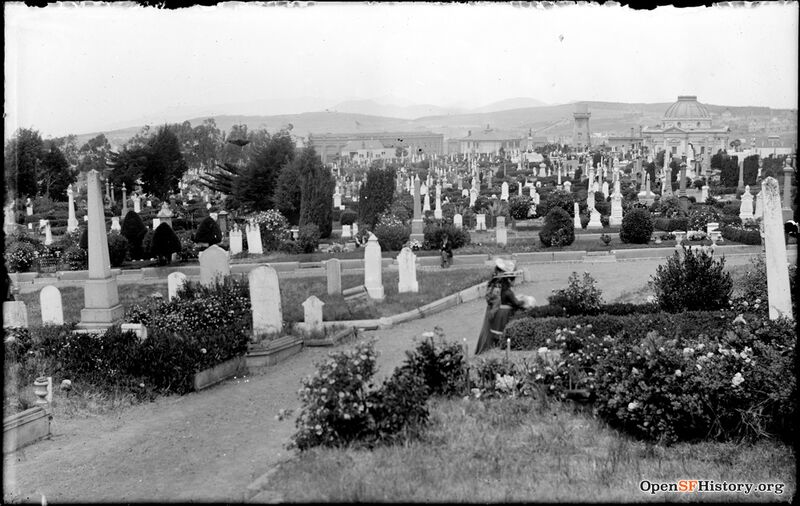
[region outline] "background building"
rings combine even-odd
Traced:
[[[709,152],[713,154],[722,149],[728,149],[728,140],[730,131],[729,127],[713,127],[711,115],[706,107],[697,101],[697,96],[678,96],[678,101],[669,106],[666,110],[660,127],[645,127],[642,131],[644,145],[654,153],[658,152],[666,147],[673,155],[681,157],[688,154],[689,143],[693,145],[695,157]]]
[[[399,147],[406,149],[409,155],[416,153],[422,153],[439,155],[444,154],[444,135],[426,131],[419,131],[415,132],[390,132],[331,134],[317,134],[309,133],[308,138],[309,145],[313,146],[324,163],[332,162],[334,158],[341,156],[350,143],[355,141],[356,143],[370,141],[371,151],[384,149],[392,153]],[[371,141],[379,141],[382,148],[377,148],[377,144]],[[350,147],[359,146],[357,144]]]
[[[572,147],[576,149],[582,149],[591,146],[591,137],[589,125],[589,119],[591,114],[588,110],[588,104],[583,103],[581,104],[576,104],[576,112],[572,114],[574,119],[573,130]]]

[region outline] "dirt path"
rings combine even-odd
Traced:
[[[40,501],[43,495],[49,502],[136,502],[191,501],[242,502],[247,485],[292,454],[284,447],[295,430],[293,417],[282,422],[274,419],[281,408],[299,408],[297,394],[302,378],[313,373],[314,363],[326,357],[331,348],[306,348],[303,352],[261,374],[231,380],[203,392],[160,399],[155,402],[132,407],[115,414],[80,419],[52,420],[53,437],[4,457],[4,501]],[[470,351],[474,351],[485,302],[476,300],[427,318],[406,323],[391,329],[361,333],[377,337],[379,375],[388,374],[403,361],[405,350],[413,348],[413,339],[437,325],[442,327],[449,339],[467,339]],[[520,286],[516,292],[535,296],[541,305],[553,289],[565,287],[569,273],[588,271],[598,280],[606,300],[612,300],[624,292],[641,288],[661,262],[652,260],[611,264],[564,263],[531,265],[536,281]],[[746,263],[746,259],[732,260],[727,265]]]

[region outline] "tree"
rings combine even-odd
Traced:
[[[366,181],[360,191],[359,200],[359,221],[369,228],[370,230],[374,228],[378,220],[379,216],[391,206],[393,200],[395,185],[395,170],[392,168],[383,169],[372,167],[367,174]]]
[[[325,238],[330,236],[332,229],[332,200],[335,184],[334,178],[329,169],[324,166],[313,147],[306,147],[301,153],[297,160],[297,165],[301,181],[301,199],[299,225],[303,226],[313,224],[318,226],[320,237]]]
[[[209,216],[208,216],[201,221],[193,238],[191,239],[196,243],[200,243],[207,244],[208,246],[220,243],[222,240],[222,235],[221,230],[217,222]]]
[[[744,184],[747,185],[753,186],[756,184],[758,176],[759,168],[758,164],[759,160],[759,155],[752,155],[745,158],[743,162],[743,176]],[[738,183],[738,174],[737,176],[737,185]]]
[[[106,163],[111,151],[111,147],[107,139],[104,134],[100,134],[89,140],[79,149],[77,154],[78,158],[77,164],[79,172],[87,172],[91,170],[96,170],[100,172],[106,169]]]
[[[15,195],[21,197],[34,197],[38,194],[37,177],[44,150],[42,138],[37,130],[20,128],[16,131],[14,135],[4,146],[4,163],[6,187]]]
[[[158,131],[147,143],[147,163],[143,169],[141,177],[145,191],[154,195],[163,200],[167,198],[169,194],[178,191],[178,183],[188,168],[181,152],[178,137],[167,125],[163,125]]]
[[[300,221],[300,213],[302,201],[302,190],[300,166],[302,162],[302,155],[292,162],[284,166],[279,174],[273,198],[274,207],[280,211],[292,225],[297,225]]]
[[[79,157],[79,150],[77,144],[77,135],[71,134],[66,136],[54,138],[50,142],[62,152],[70,167],[75,167],[78,165]]]
[[[44,153],[40,165],[40,170],[38,179],[39,193],[49,196],[52,200],[59,201],[67,201],[67,196],[66,191],[68,186],[76,181],[76,176],[65,156],[61,151],[54,143],[50,142],[48,148]]]
[[[129,146],[118,152],[108,151],[107,155],[108,159],[107,165],[101,165],[99,159],[90,162],[93,169],[102,171],[105,167],[111,169],[108,176],[108,180],[110,184],[114,184],[116,188],[121,188],[123,183],[130,192],[135,188],[136,181],[141,177],[148,163],[149,153],[146,147]]]
[[[293,160],[295,156],[295,144],[288,131],[281,131],[267,138],[262,147],[258,148],[248,166],[243,178],[243,182],[240,186],[239,198],[246,208],[255,211],[262,211],[272,208],[274,194],[278,177],[282,168]],[[263,141],[257,137],[252,142],[257,146]]]
[[[130,210],[125,216],[121,225],[121,234],[127,239],[130,250],[130,255],[131,259],[136,260],[140,259],[144,257],[144,253],[142,249],[142,242],[147,232],[147,228],[144,224],[140,216],[135,211]]]
[[[151,255],[154,255],[158,260],[158,265],[165,265],[170,263],[172,254],[181,252],[181,246],[180,241],[171,227],[166,223],[161,223],[155,230],[152,238]]]

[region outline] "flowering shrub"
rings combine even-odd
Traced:
[[[574,229],[573,220],[567,212],[560,207],[553,207],[548,213],[545,219],[545,223],[543,228],[539,233],[539,237],[542,244],[547,247],[551,246],[555,247],[571,245],[574,240]]]
[[[695,252],[690,248],[683,247],[683,255],[677,252],[670,257],[665,265],[658,266],[655,275],[651,277],[650,284],[655,293],[656,300],[662,310],[672,313],[688,310],[714,310],[726,307],[732,291],[733,282],[730,273],[724,271],[725,260],[723,256],[717,260],[710,254],[703,252]]]
[[[744,244],[753,245],[757,245],[761,244],[761,235],[759,230],[751,224],[733,224],[729,225],[724,225],[719,228],[723,239]]]
[[[582,281],[576,272],[572,272],[568,281],[568,285],[565,289],[553,290],[552,295],[548,297],[548,302],[551,306],[562,307],[568,316],[583,314],[591,315],[599,313],[602,302],[602,291],[596,287],[596,280],[587,272],[584,273]]]
[[[420,341],[414,350],[406,352],[406,360],[402,367],[413,374],[422,378],[429,389],[431,395],[451,395],[464,390],[466,383],[466,371],[462,345],[458,343],[444,343],[435,345],[432,338]]]
[[[423,249],[439,249],[442,243],[444,236],[446,235],[450,244],[453,249],[457,249],[469,244],[471,240],[469,232],[464,229],[458,229],[452,224],[443,224],[440,226],[432,222],[424,228],[424,236]]]
[[[716,208],[709,206],[699,206],[690,212],[688,224],[688,230],[705,231],[708,223],[719,221],[720,213]]]
[[[379,220],[374,230],[376,236],[383,251],[399,251],[408,240],[411,232],[410,227],[403,224],[401,220],[389,214],[385,213],[379,216]]]
[[[142,305],[132,305],[126,312],[126,321],[143,324],[147,327],[157,328],[168,332],[183,333],[190,333],[210,328],[233,326],[247,331],[251,323],[251,308],[249,294],[249,286],[246,280],[238,280],[228,277],[210,286],[203,285],[198,282],[187,281],[178,292],[176,297],[168,301],[158,300],[148,302]]]
[[[264,250],[268,250],[272,251],[279,250],[282,243],[291,240],[290,226],[288,221],[276,208],[271,210],[263,211],[246,216],[245,219],[259,225]]]
[[[320,235],[319,227],[315,223],[310,223],[299,228],[297,244],[298,249],[303,253],[312,253],[319,247]]]
[[[9,272],[26,272],[30,271],[36,257],[37,250],[35,246],[27,242],[14,242],[6,248],[5,257],[7,268]]]

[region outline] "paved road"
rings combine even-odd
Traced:
[[[80,419],[54,420],[52,426],[54,436],[4,458],[4,501],[40,501],[43,495],[50,502],[120,502],[197,501],[240,502],[247,486],[290,454],[284,447],[295,430],[293,420],[279,421],[274,419],[281,408],[299,408],[297,393],[302,378],[313,373],[314,363],[324,358],[331,349],[307,348],[301,353],[263,373],[228,381],[203,392],[168,398],[122,410],[115,414]],[[529,265],[535,281],[518,286],[517,293],[534,295],[543,304],[551,290],[564,287],[570,273],[588,271],[597,279],[606,300],[613,300],[622,293],[641,289],[661,262],[656,259],[614,263],[558,263]],[[483,316],[484,301],[476,300],[424,319],[411,321],[391,329],[362,333],[377,338],[379,375],[389,374],[404,358],[405,350],[412,348],[414,338],[439,325],[450,339],[467,339],[470,351],[474,350]],[[728,266],[747,263],[747,257],[730,257]]]

